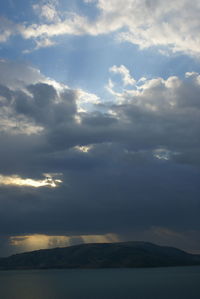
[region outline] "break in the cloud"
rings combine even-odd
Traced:
[[[114,88],[119,86],[115,82],[109,103],[92,94],[82,93],[82,97],[88,98],[90,103],[83,99],[84,111],[79,109],[81,103],[80,90],[74,90],[44,76],[36,69],[3,61],[2,65],[8,77],[8,82],[0,71],[0,101],[7,124],[10,120],[23,118],[24,123],[16,123],[16,127],[8,127],[0,131],[0,153],[1,177],[0,210],[0,232],[2,236],[16,237],[15,242],[21,235],[24,242],[30,242],[22,236],[35,235],[62,236],[86,236],[113,234],[117,235],[119,240],[137,238],[139,233],[147,239],[168,241],[189,250],[199,250],[198,244],[186,241],[198,234],[200,228],[199,215],[199,154],[200,142],[198,136],[200,128],[200,75],[191,71],[182,79],[178,77],[144,79],[136,81],[134,85],[123,85],[115,96]],[[55,178],[40,180],[41,173],[62,173],[62,184],[57,184]],[[33,184],[51,184],[56,184],[57,188],[34,188]],[[184,236],[184,243],[178,239],[174,242],[175,235]],[[129,73],[125,68],[116,66],[123,78],[122,69]],[[27,182],[32,183],[24,188]]]
[[[160,47],[163,52],[169,50],[173,52],[183,52],[191,55],[195,55],[199,56],[200,43],[199,34],[200,24],[199,17],[200,9],[198,0],[193,0],[192,5],[189,0],[178,0],[174,1],[169,4],[162,0],[152,1],[138,0],[127,0],[124,4],[124,0],[99,0],[97,1],[82,1],[87,5],[94,6],[99,12],[96,18],[91,21],[88,15],[81,15],[74,11],[63,11],[62,5],[62,1],[44,1],[33,4],[32,8],[39,17],[38,22],[32,22],[29,19],[28,22],[14,25],[8,20],[5,17],[1,19],[1,28],[0,41],[4,42],[9,39],[12,35],[20,34],[25,39],[34,39],[36,42],[36,49],[43,47],[48,47],[55,44],[54,38],[61,35],[85,35],[87,34],[96,36],[102,34],[107,34],[116,32],[116,38],[120,41],[125,41],[139,45],[140,48],[146,48],[154,46]]]
[[[0,175],[0,186],[11,186],[26,187],[28,186],[36,188],[45,187],[57,187],[61,182],[62,184],[62,180],[54,178],[58,174],[44,174],[45,178],[42,180],[36,180],[28,178],[22,178],[17,175],[13,175],[9,176]]]
[[[18,250],[23,251],[28,251],[40,248],[42,249],[49,248],[61,247],[73,245],[81,243],[102,243],[117,242],[118,238],[114,234],[96,235],[64,236],[56,236],[42,235],[34,234],[36,235],[14,236],[9,238],[10,244],[11,246],[15,247],[18,252]]]

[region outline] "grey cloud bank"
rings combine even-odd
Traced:
[[[177,246],[189,250],[199,250],[198,235],[200,228],[199,212],[200,206],[199,173],[199,156],[200,104],[199,100],[200,84],[200,76],[196,73],[187,73],[185,79],[171,77],[167,79],[159,78],[144,80],[142,84],[134,86],[112,97],[112,102],[101,104],[102,111],[99,104],[93,104],[93,110],[78,112],[77,105],[80,100],[78,91],[45,77],[37,69],[14,64],[8,61],[2,61],[4,72],[0,72],[0,102],[1,106],[0,135],[0,175],[0,227],[2,253],[12,251],[8,237],[38,234],[71,236],[116,234],[120,240],[145,239]],[[24,179],[41,180],[43,173],[62,174],[62,183],[56,188],[45,186],[38,188],[23,185],[2,184],[1,179],[17,175]],[[12,74],[7,82],[3,79],[5,74]]]

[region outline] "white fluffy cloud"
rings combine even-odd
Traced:
[[[119,74],[121,75],[124,86],[131,85],[135,85],[136,82],[134,78],[131,77],[130,72],[124,65],[122,65],[118,67],[115,65],[110,68],[110,72],[114,73],[115,74]]]
[[[35,4],[34,3],[33,8],[37,14],[39,14],[42,20],[43,18],[50,22],[55,22],[59,20],[59,15],[57,7],[58,1],[54,0],[43,1],[45,2],[39,4]]]
[[[20,34],[26,39],[34,39],[37,43],[36,49],[53,45],[55,41],[49,40],[60,35],[83,35],[87,34],[92,35],[108,34],[112,32],[116,32],[118,41],[127,41],[139,45],[140,48],[146,48],[154,46],[160,47],[163,54],[168,51],[177,52],[181,51],[187,54],[199,56],[200,42],[199,34],[200,26],[200,6],[198,0],[188,1],[190,0],[178,0],[168,3],[163,0],[125,0],[98,0],[96,1],[84,1],[86,5],[93,5],[99,10],[99,14],[94,21],[90,21],[87,15],[82,15],[69,11],[62,11],[57,1],[44,1],[40,4],[35,4],[33,7],[39,17],[39,21],[35,23],[28,22],[19,24],[14,24],[5,18],[1,18],[0,42],[4,42],[8,40],[11,35]]]
[[[96,1],[86,1],[98,7],[100,13],[96,20],[91,23],[86,16],[82,16],[75,14],[60,13],[63,17],[59,17],[53,5],[48,3],[42,6],[41,10],[41,14],[49,23],[25,25],[21,25],[20,31],[24,38],[52,37],[67,34],[81,35],[86,34],[94,35],[105,34],[119,30],[121,31],[117,36],[119,41],[127,41],[139,45],[142,49],[153,46],[166,47],[174,52],[181,51],[188,54],[199,55],[200,43],[199,33],[200,25],[199,17],[200,11],[199,1],[195,0],[191,2],[188,0],[178,0],[168,3],[163,0],[145,1],[147,0],[128,0],[125,2],[122,0],[100,0]]]
[[[195,0],[191,2],[187,0],[178,0],[168,3],[162,0],[147,1],[143,0],[139,1],[135,0],[127,0],[125,3],[121,0],[108,0],[110,1],[102,0],[98,0],[98,6],[102,13],[101,22],[103,26],[109,20],[108,30],[112,30],[125,28],[119,35],[119,39],[128,41],[138,45],[142,48],[153,46],[165,46],[169,47],[174,51],[181,51],[192,54],[199,54],[200,42],[198,34],[200,26],[199,16],[200,10],[199,1]]]

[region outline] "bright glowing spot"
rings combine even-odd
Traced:
[[[36,188],[43,187],[50,187],[54,188],[59,186],[60,183],[62,183],[62,180],[53,178],[59,174],[42,174],[46,177],[42,180],[36,180],[29,178],[21,178],[21,177],[17,175],[13,175],[9,176],[0,175],[0,185],[15,186],[24,187],[28,186]]]
[[[154,157],[160,160],[164,160],[167,161],[176,156],[180,154],[179,152],[171,151],[163,148],[159,148],[153,151],[153,153]]]
[[[80,115],[76,114],[74,118],[76,123],[79,124],[81,124],[82,120]],[[86,111],[81,111],[84,112]]]
[[[78,145],[73,148],[76,150],[84,153],[88,153],[93,147],[93,145],[82,146],[78,146]]]
[[[85,112],[89,110],[93,109],[93,105],[97,105],[101,103],[101,101],[99,97],[95,94],[87,92],[81,89],[78,89],[77,92],[77,99],[76,101],[77,105],[77,109],[78,113]]]
[[[159,148],[161,149],[158,149],[154,150],[154,157],[160,160],[170,160],[170,151],[165,149]]]

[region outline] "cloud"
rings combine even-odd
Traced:
[[[92,149],[93,145],[85,146],[77,146],[79,145],[76,146],[73,148],[81,152],[86,153],[87,153]]]
[[[41,19],[45,19],[50,22],[55,22],[59,20],[59,15],[57,6],[58,4],[56,0],[53,0],[49,1],[43,1],[43,3],[37,4],[35,4],[32,6],[36,13],[37,14],[39,14]]]
[[[0,16],[0,43],[4,43],[5,42],[13,35],[17,34],[17,31],[14,25],[11,21],[4,17]]]
[[[178,0],[174,1],[168,5],[162,0],[152,1],[145,1],[127,0],[125,6],[122,0],[100,0],[96,1],[85,1],[86,4],[90,3],[98,9],[99,13],[95,20],[90,21],[88,16],[83,16],[73,12],[63,11],[56,9],[56,3],[48,1],[41,5],[34,5],[33,8],[39,12],[43,22],[31,24],[19,24],[18,31],[25,39],[35,39],[37,43],[48,46],[52,43],[49,39],[61,35],[83,35],[87,34],[96,36],[102,34],[107,34],[115,32],[117,37],[118,41],[126,41],[138,45],[141,49],[152,47],[159,47],[162,53],[179,52],[183,52],[187,54],[199,56],[200,42],[198,36],[200,26],[199,17],[199,9],[198,0],[194,0],[192,4],[187,0]],[[11,34],[9,29],[2,32],[2,41],[6,40]],[[8,24],[3,27],[9,28]],[[38,41],[38,38],[44,41]]]
[[[8,78],[7,85],[0,70],[0,103],[5,129],[0,131],[0,163],[1,167],[0,218],[0,234],[14,237],[24,235],[75,236],[80,242],[80,236],[105,236],[108,232],[119,236],[119,240],[135,238],[143,230],[153,240],[159,240],[158,232],[174,242],[174,236],[168,232],[177,232],[182,235],[187,231],[196,231],[189,239],[193,239],[200,227],[199,216],[199,152],[200,106],[199,101],[200,77],[198,73],[187,73],[185,78],[178,77],[142,79],[137,81],[134,86],[120,86],[115,80],[111,87],[114,91],[110,96],[110,102],[95,103],[102,101],[99,97],[84,91],[82,95],[88,102],[82,99],[85,111],[79,111],[80,104],[80,90],[74,90],[44,76],[36,69],[29,66],[21,66],[3,61],[2,65]],[[18,122],[18,129],[7,125],[9,122],[14,123],[14,119],[23,119],[23,124]],[[198,250],[198,246],[193,241],[191,249]],[[63,174],[61,178],[52,176],[59,173]],[[115,96],[115,89],[122,90]],[[47,188],[56,184],[59,188]],[[42,173],[51,174],[41,178]],[[184,244],[180,239],[176,244]],[[42,189],[35,186],[45,185]],[[152,234],[151,227],[156,228]],[[56,179],[62,180],[61,185]]]
[[[55,37],[63,35],[77,35],[75,36],[88,35],[96,36],[104,34],[116,33],[116,39],[122,42],[126,41],[137,45],[142,49],[152,47],[158,47],[160,52],[164,54],[179,52],[199,57],[200,42],[198,35],[200,26],[199,15],[200,10],[198,0],[194,0],[191,6],[190,0],[178,0],[174,1],[168,5],[162,0],[148,1],[127,0],[125,6],[122,0],[100,0],[96,1],[84,1],[86,5],[93,5],[99,12],[96,18],[91,21],[87,15],[81,15],[74,11],[64,11],[57,1],[44,1],[38,4],[34,4],[32,7],[39,17],[38,22],[33,23],[29,20],[28,22],[16,24],[2,16],[0,20],[1,25],[0,42],[6,42],[12,35],[20,35],[25,39],[33,39],[36,43],[34,50],[55,45]],[[31,50],[26,50],[27,53]]]
[[[132,78],[128,69],[123,65],[122,65],[118,67],[115,65],[113,66],[108,70],[111,72],[116,74],[120,74],[122,77],[122,79],[124,86],[131,85],[135,85],[136,82],[134,78]]]
[[[20,65],[2,60],[0,63],[1,64],[0,77],[0,84],[1,121],[0,119],[1,127],[0,131],[4,132],[8,131],[14,134],[20,133],[25,133],[29,135],[40,133],[47,127],[56,123],[59,124],[68,119],[74,118],[76,111],[76,104],[75,100],[76,96],[76,92],[64,85],[43,76],[40,71],[32,67],[25,65]]]
[[[40,38],[35,41],[36,45],[35,48],[31,49],[29,49],[23,50],[23,54],[28,54],[32,52],[41,48],[45,48],[54,46],[55,44],[56,46],[56,42],[55,42],[48,38]]]
[[[89,25],[86,18],[73,13],[69,13],[65,20],[51,23],[49,24],[32,24],[27,26],[25,25],[20,25],[19,27],[19,31],[22,36],[26,39],[34,38],[36,39],[42,37],[48,37],[48,38],[57,36],[62,35],[81,35],[89,33],[87,30],[89,31]]]
[[[53,178],[56,176],[53,174],[44,174],[45,178],[46,179],[41,180],[37,180],[29,178],[22,178],[17,175],[13,175],[9,176],[0,175],[0,186],[10,186],[29,187],[37,188],[44,187],[57,187],[61,182],[62,184],[62,180]]]
[[[0,59],[0,82],[2,86],[5,86],[11,89],[15,89],[19,88],[21,89],[25,86],[29,84],[33,84],[45,80],[45,77],[41,74],[39,70],[29,65],[21,63],[13,62],[8,60],[2,59]]]
[[[199,105],[200,75],[195,73],[183,79],[173,76],[166,79],[156,78],[135,81],[134,88],[124,89],[116,94],[114,90],[115,85],[111,86],[113,99],[113,103],[104,106],[104,112],[97,110],[101,100],[97,95],[88,93],[83,90],[73,90],[45,77],[36,69],[24,66],[22,76],[17,78],[17,65],[12,68],[12,74],[5,87],[4,78],[0,76],[2,82],[0,89],[2,112],[2,123],[8,132],[17,134],[21,132],[43,136],[44,140],[48,141],[49,146],[57,146],[61,149],[76,146],[85,146],[110,142],[127,144],[129,148],[142,151],[151,150],[154,157],[170,157],[174,159],[179,159],[181,155],[187,152],[196,151],[198,145],[197,134],[199,127]],[[125,70],[128,75],[130,70],[116,66],[112,69],[118,71]],[[9,63],[5,69],[6,62],[2,62],[5,72],[9,73]],[[18,122],[19,129],[13,126]],[[121,100],[116,102],[116,97]],[[92,110],[90,105],[94,105]],[[20,65],[19,70],[23,69]]]
[[[102,16],[100,21],[102,28],[109,21],[108,30],[123,29],[119,36],[120,41],[128,41],[132,43],[137,44],[142,48],[145,48],[153,46],[166,46],[173,51],[182,51],[188,54],[194,54],[199,55],[199,41],[197,37],[197,32],[200,25],[198,16],[199,10],[198,1],[193,1],[193,5],[188,1],[177,0],[167,5],[163,0],[151,1],[143,1],[127,0],[125,6],[123,1],[119,0],[117,2],[113,0],[107,1],[103,0],[99,0],[97,5],[102,12]]]
[[[182,80],[177,77],[145,79],[136,81],[133,89],[129,88],[116,93],[114,89],[115,85],[109,87],[113,97],[113,103],[104,108],[104,112],[97,111],[100,98],[83,90],[71,90],[68,86],[63,86],[43,76],[38,70],[27,67],[29,74],[24,66],[24,71],[21,78],[15,78],[15,68],[13,68],[12,76],[5,87],[3,77],[0,91],[2,111],[1,130],[15,135],[22,133],[29,135],[35,134],[42,138],[50,150],[63,150],[78,146],[89,146],[95,144],[95,148],[102,143],[110,142],[123,145],[134,151],[149,151],[154,158],[160,159],[181,161],[193,152],[193,160],[197,155],[198,141],[197,136],[199,128],[199,105],[200,75],[196,73],[190,75],[186,74],[186,78]],[[115,71],[120,69],[115,65]],[[35,83],[28,84],[28,80]],[[126,75],[130,72],[126,69]],[[92,110],[90,105],[94,105]]]

